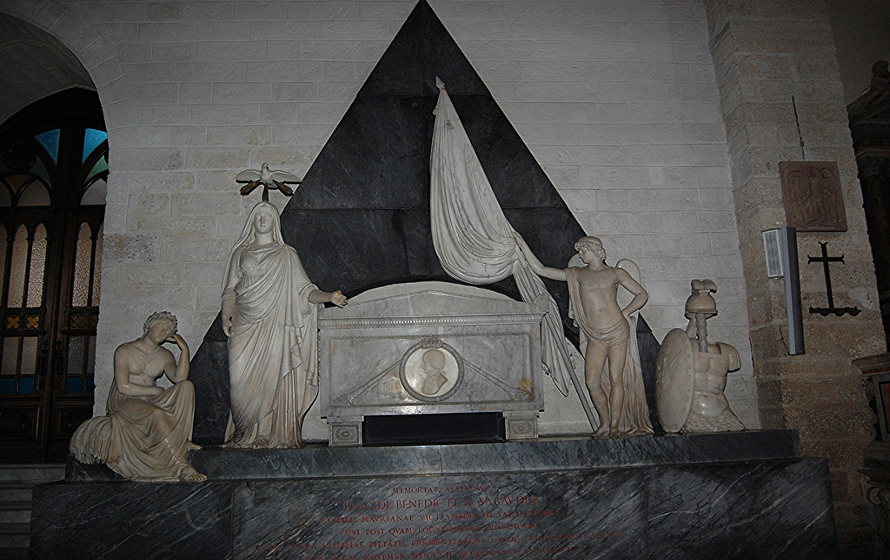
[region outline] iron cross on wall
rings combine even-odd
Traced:
[[[817,313],[826,316],[833,314],[839,317],[848,313],[852,316],[856,316],[861,310],[857,307],[849,307],[835,308],[834,303],[833,294],[829,266],[829,262],[837,262],[844,263],[844,256],[834,257],[829,257],[827,250],[827,242],[818,242],[821,247],[821,257],[808,256],[808,265],[817,262],[822,262],[824,272],[828,303],[828,307],[810,307],[809,311],[812,315]]]

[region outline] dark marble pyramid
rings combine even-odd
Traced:
[[[285,240],[296,248],[309,275],[323,290],[343,287],[348,297],[378,285],[429,279],[449,280],[434,253],[429,219],[429,160],[437,92],[435,77],[442,78],[508,219],[551,264],[564,264],[573,253],[572,243],[585,234],[462,52],[424,0],[420,1],[366,81],[281,216]],[[513,282],[496,285],[496,289],[519,297]],[[563,311],[568,307],[564,285],[559,297]]]
[[[573,242],[585,234],[463,53],[425,0],[420,0],[362,87],[281,216],[284,241],[295,247],[310,278],[324,291],[340,289],[349,297],[380,285],[423,280],[453,281],[443,270],[433,249],[429,211],[429,158],[437,97],[436,76],[442,78],[507,218],[549,266],[563,266],[574,253]],[[197,392],[194,439],[197,443],[221,443],[228,413],[228,373],[225,338],[217,318],[192,362],[192,376]],[[566,318],[568,302],[566,284],[544,280]],[[644,370],[654,371],[654,354],[646,348],[656,343],[651,334],[640,336]],[[487,287],[519,299],[518,290],[511,279]],[[566,334],[577,341],[577,329],[566,321]],[[641,321],[641,330],[649,334],[649,328]]]

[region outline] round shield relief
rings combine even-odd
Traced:
[[[665,431],[671,433],[679,432],[689,416],[694,394],[694,359],[692,345],[696,342],[689,338],[683,329],[672,329],[663,340],[656,362],[656,406],[661,424]]]

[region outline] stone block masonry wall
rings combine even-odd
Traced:
[[[707,0],[710,39],[730,147],[735,206],[745,277],[761,422],[764,427],[799,429],[804,454],[830,458],[836,516],[842,549],[846,558],[871,557],[869,528],[863,512],[857,469],[862,467],[862,448],[873,438],[872,415],[866,405],[865,388],[850,360],[885,351],[873,269],[847,117],[830,28],[822,2],[758,0],[746,2]],[[802,159],[791,98],[795,96],[807,160],[838,161],[849,229],[846,233],[800,233],[798,239],[806,352],[803,356],[788,356],[784,341],[786,325],[782,282],[766,278],[761,231],[786,225],[778,166],[779,161]],[[846,263],[834,265],[831,269],[835,306],[858,306],[862,311],[858,316],[824,317],[807,313],[809,306],[827,307],[825,283],[821,264],[808,264],[807,255],[820,256],[819,241],[828,242],[830,255],[844,255]]]
[[[137,335],[146,314],[164,307],[180,316],[182,334],[195,347],[217,314],[224,261],[250,207],[259,197],[240,199],[234,181],[235,173],[263,164],[304,174],[414,5],[414,1],[315,1],[101,2],[97,0],[0,0],[0,10],[52,32],[78,56],[96,83],[109,126],[110,164],[95,411],[102,413],[110,379],[113,348]],[[743,356],[743,370],[731,375],[727,395],[748,428],[759,428],[749,339],[745,287],[723,121],[708,37],[705,9],[698,0],[484,1],[429,1],[587,232],[601,236],[612,259],[631,258],[640,265],[651,300],[643,313],[659,339],[671,328],[685,326],[683,306],[692,278],[713,278],[717,283],[720,315],[708,323],[712,337],[735,345]]]

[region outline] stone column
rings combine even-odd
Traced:
[[[873,439],[872,418],[858,372],[851,365],[852,359],[885,351],[872,261],[832,34],[825,7],[820,0],[703,0],[708,13],[711,53],[714,61],[731,157],[735,205],[747,292],[751,339],[761,423],[764,428],[785,428],[799,430],[803,454],[829,458],[839,538],[844,557],[853,558],[869,555],[873,533],[865,517],[857,470],[861,468],[864,447]],[[778,162],[801,160],[837,161],[850,231],[839,233],[802,233],[798,234],[806,355],[788,356],[785,340],[787,335],[782,280],[768,280],[761,232],[786,225]],[[819,256],[818,241],[827,242],[831,256],[844,255],[845,262],[831,267],[835,306],[858,307],[863,311],[856,316],[824,317],[807,313],[809,306],[827,306],[822,265],[809,265],[807,255]],[[796,103],[806,155],[801,154],[792,97]]]
[[[885,309],[890,303],[890,223],[882,190],[882,176],[886,177],[890,168],[890,160],[879,157],[864,156],[858,158],[859,176],[863,193],[864,207],[868,226],[868,230],[875,266],[882,311],[882,315],[890,315],[890,310]],[[885,320],[885,333],[888,329],[888,322]]]

